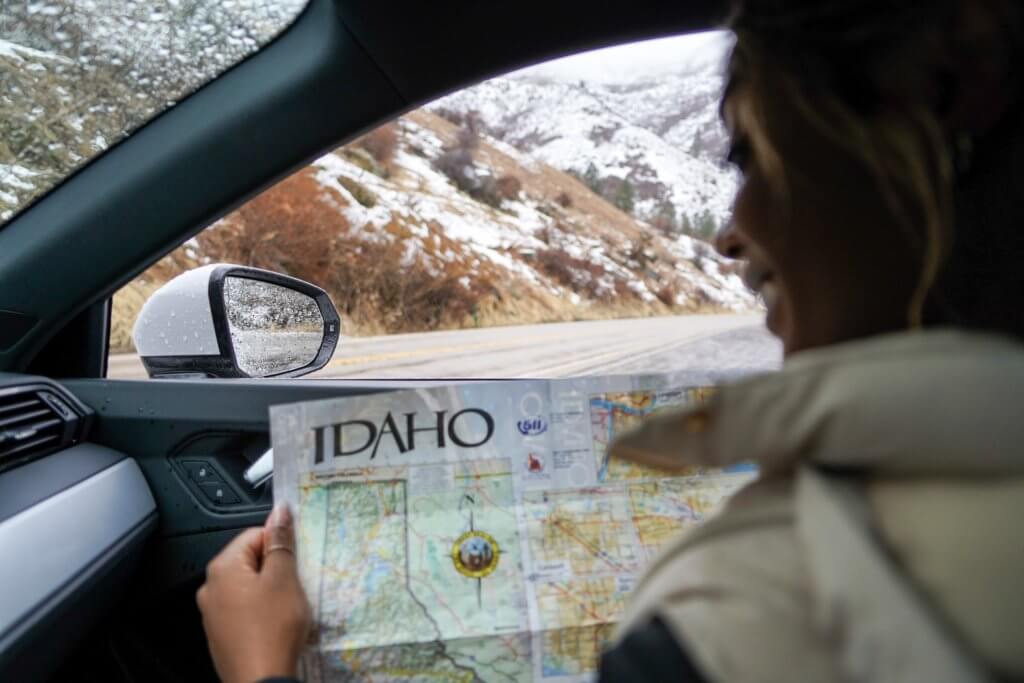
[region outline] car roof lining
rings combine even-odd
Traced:
[[[589,50],[713,27],[725,18],[725,3],[720,1],[660,2],[645,0],[628,4],[628,13],[623,3],[566,1],[554,2],[521,1],[513,7],[465,0],[442,3],[408,3],[401,8],[402,21],[394,22],[395,6],[375,0],[350,0],[339,3],[339,16],[406,100],[418,105],[478,81],[555,58]],[[410,59],[410,54],[425,56]]]
[[[272,43],[141,128],[35,203],[0,231],[0,309],[30,316],[36,322],[0,347],[0,370],[24,371],[50,338],[82,311],[102,300],[191,236],[255,194],[334,147],[411,108],[486,77],[579,50],[709,28],[721,11],[720,2],[660,3],[653,0],[635,0],[626,13],[621,4],[565,0],[557,4],[525,0],[513,10],[489,2],[411,3],[401,9],[371,0],[314,0],[293,25]],[[500,27],[497,41],[487,27]]]

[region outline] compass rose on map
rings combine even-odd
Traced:
[[[471,530],[458,537],[453,544],[451,554],[456,570],[461,574],[470,578],[480,579],[489,575],[496,569],[500,553],[499,547],[495,539],[487,533],[475,530]]]
[[[494,572],[497,567],[500,555],[500,548],[495,538],[488,533],[475,529],[473,510],[469,509],[469,530],[458,536],[451,547],[451,556],[455,569],[464,576],[477,581],[477,589],[478,607],[482,607],[482,579]],[[460,509],[467,501],[471,506],[477,503],[472,496],[466,494],[460,503]]]

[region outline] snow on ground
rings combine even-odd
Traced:
[[[436,112],[478,113],[488,130],[501,140],[560,170],[583,174],[592,163],[600,177],[628,178],[637,188],[636,215],[653,217],[662,201],[669,200],[679,214],[693,218],[707,210],[719,225],[728,219],[739,179],[737,172],[723,163],[727,136],[719,118],[718,105],[724,81],[723,66],[731,42],[723,34],[705,40],[702,51],[672,69],[664,64],[646,78],[636,73],[598,78],[586,70],[554,69],[544,65],[491,80],[453,94],[428,106]]]
[[[668,240],[643,223],[623,218],[635,233],[647,234],[652,246],[645,249],[643,265],[635,260],[635,234],[610,234],[606,226],[588,224],[600,219],[567,210],[557,218],[552,214],[550,199],[538,195],[536,186],[526,185],[516,198],[505,200],[499,209],[481,202],[462,192],[434,165],[445,149],[442,120],[420,115],[414,120],[407,116],[396,122],[400,140],[386,177],[370,171],[348,152],[339,149],[315,161],[317,180],[345,202],[341,209],[353,233],[374,240],[403,240],[404,264],[418,260],[435,273],[461,263],[476,278],[484,268],[489,273],[500,273],[504,285],[515,283],[559,297],[574,306],[588,307],[596,300],[611,301],[625,288],[643,305],[653,305],[662,295],[655,292],[672,283],[676,304],[693,306],[695,299],[735,310],[750,309],[754,302],[737,277],[723,274],[708,246],[688,237]],[[479,176],[497,176],[501,171],[487,166],[483,160],[501,158],[502,169],[515,168],[522,179],[547,177],[542,173],[559,173],[549,166],[550,149],[538,149],[531,154],[485,134],[473,170]],[[709,162],[700,158],[684,169],[670,153],[666,143],[644,129],[630,128],[611,138],[615,149],[628,151],[630,140],[639,139],[650,149],[663,149],[663,158],[652,157],[657,171],[684,174]],[[572,285],[552,277],[535,259],[538,254],[554,251],[567,255],[561,266],[574,273]],[[363,190],[372,194],[373,202],[357,197]],[[602,203],[573,181],[564,181]],[[435,121],[436,131],[423,121]],[[605,169],[615,165],[611,155]],[[346,188],[354,181],[361,189]]]
[[[67,64],[73,63],[69,59],[53,53],[35,49],[14,43],[6,40],[0,39],[0,57],[4,57],[18,62],[22,62],[28,60],[40,60],[52,62],[61,62]],[[33,64],[29,67],[37,67],[42,65],[37,64]]]

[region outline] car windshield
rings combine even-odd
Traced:
[[[0,227],[27,206],[131,132],[263,46],[290,24],[309,0],[0,0]]]

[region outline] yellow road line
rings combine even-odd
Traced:
[[[556,342],[566,340],[571,336],[561,336],[537,335],[528,337],[521,337],[513,341],[492,341],[450,346],[433,347],[429,348],[350,357],[346,358],[336,358],[329,362],[327,367],[333,367],[355,365],[375,362],[434,355],[449,355],[469,351],[488,349],[514,348],[525,344],[539,341]]]

